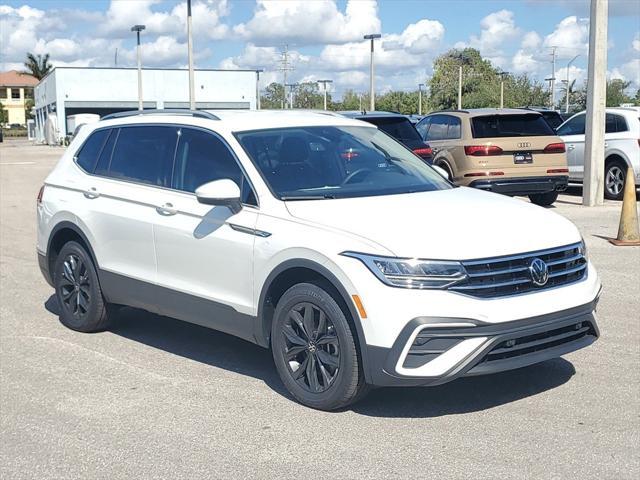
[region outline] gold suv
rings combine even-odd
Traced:
[[[508,195],[527,195],[533,203],[540,205],[551,205],[557,198],[559,192],[568,188],[568,167],[564,144],[539,112],[521,109],[472,109],[435,112],[424,117],[416,126],[422,137],[433,149],[433,164],[445,169],[453,183]]]

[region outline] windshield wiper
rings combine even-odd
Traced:
[[[321,195],[311,195],[289,196],[284,196],[280,197],[281,200],[286,201],[294,201],[313,200],[336,199],[335,195],[327,194]]]

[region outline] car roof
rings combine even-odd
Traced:
[[[328,112],[321,111],[317,112],[292,110],[237,110],[217,111],[209,110],[210,118],[205,118],[205,115],[173,114],[169,111],[140,114],[133,113],[129,116],[102,120],[96,123],[96,128],[103,126],[114,126],[126,124],[147,124],[151,123],[166,124],[174,123],[207,127],[217,131],[226,131],[233,132],[279,128],[309,126],[370,126],[366,123]]]
[[[345,117],[350,118],[356,118],[360,119],[367,118],[381,118],[386,117],[399,118],[399,117],[408,119],[406,115],[394,112],[382,111],[339,111],[337,113]]]
[[[454,110],[446,110],[430,112],[428,115],[441,114],[458,114],[470,117],[493,115],[504,115],[541,114],[535,110],[527,110],[519,108],[478,108],[476,109]]]

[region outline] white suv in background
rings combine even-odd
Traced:
[[[464,375],[477,375],[511,369],[556,357],[591,344],[599,335],[594,313],[601,286],[576,226],[557,214],[516,199],[452,185],[418,157],[372,125],[360,121],[314,113],[251,112],[231,114],[175,111],[120,114],[83,128],[48,177],[38,197],[37,257],[44,276],[55,289],[63,325],[87,333],[108,328],[117,305],[128,305],[227,332],[272,350],[275,366],[285,386],[299,402],[318,409],[337,409],[354,401],[371,386],[442,384]]]
[[[622,199],[625,181],[628,167],[632,167],[635,177],[635,184],[640,186],[640,107],[606,108],[605,133],[605,186],[604,190],[606,198],[618,200]],[[569,182],[582,183],[584,174],[585,137],[585,120],[586,112],[582,112],[573,116],[558,127],[557,133],[566,144],[569,169]]]

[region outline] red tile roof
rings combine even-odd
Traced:
[[[4,72],[0,72],[0,86],[17,87],[30,86],[34,86],[38,84],[39,80],[31,75],[27,74],[23,74],[14,70]]]

